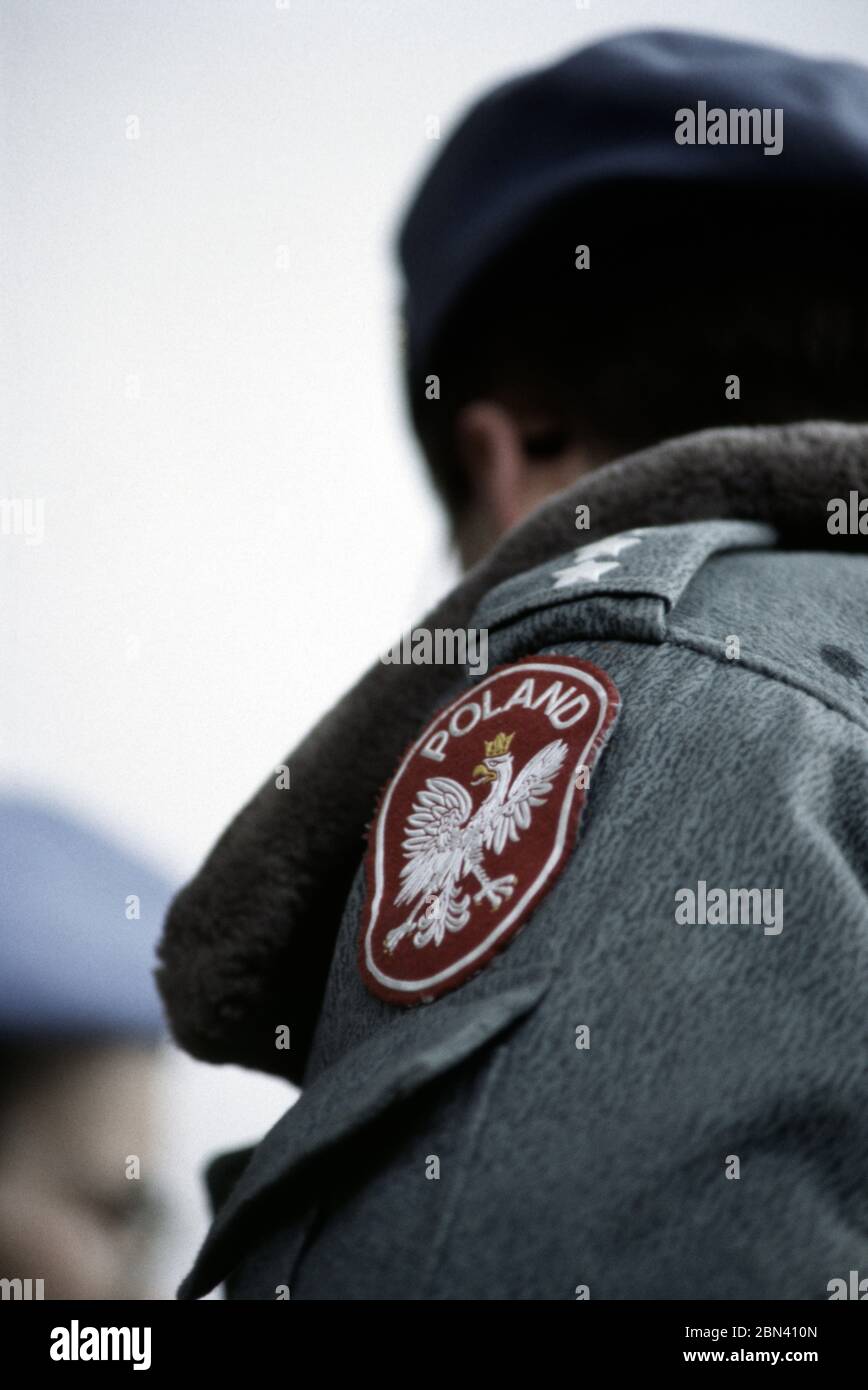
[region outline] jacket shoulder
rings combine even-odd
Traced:
[[[714,520],[628,531],[578,548],[501,584],[487,594],[474,613],[474,627],[487,632],[490,666],[551,647],[620,642],[676,647],[780,681],[838,710],[868,729],[868,642],[860,620],[868,577],[868,556],[835,547],[831,536],[829,549],[796,551],[785,548],[773,528],[759,522]]]

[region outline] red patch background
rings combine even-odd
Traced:
[[[405,1005],[427,1002],[465,982],[511,940],[560,873],[575,842],[588,790],[574,789],[561,852],[527,901],[523,900],[554,850],[568,782],[575,781],[579,762],[592,769],[617,716],[621,697],[607,674],[589,663],[568,657],[532,657],[495,669],[437,714],[406,756],[385,793],[370,832],[366,866],[367,893],[360,940],[360,966],[366,986],[379,997]],[[512,783],[532,756],[556,737],[566,741],[569,751],[543,806],[533,806],[531,822],[515,842],[508,838],[499,856],[492,848],[483,852],[483,868],[491,880],[511,872],[519,877],[512,896],[494,910],[487,900],[471,905],[471,918],[459,932],[446,932],[443,942],[416,948],[411,932],[389,954],[382,945],[387,932],[407,919],[414,902],[393,906],[401,884],[400,872],[406,862],[402,847],[414,802],[430,777],[449,777],[461,783],[473,800],[472,816],[489,794],[491,783],[471,786],[471,771],[485,758],[485,745],[499,733],[514,734],[509,751],[514,757]],[[559,679],[564,690],[575,684],[590,699],[587,713],[565,730],[553,726],[544,710],[517,705],[491,718],[481,718],[469,733],[448,740],[443,761],[434,760],[420,752],[433,733],[448,726],[455,711],[471,701],[481,705],[485,691],[490,690],[491,709],[500,709],[528,677],[535,681],[534,700]],[[366,947],[377,888],[376,849],[382,836],[384,884],[371,941],[369,962]],[[476,956],[460,964],[498,925],[515,912],[511,924]],[[473,896],[481,885],[469,874],[460,885]],[[459,967],[444,980],[427,982],[450,966]],[[580,675],[591,677],[605,692],[604,699]],[[382,980],[370,968],[371,961],[391,982]]]

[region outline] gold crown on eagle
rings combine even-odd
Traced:
[[[508,752],[511,744],[514,737],[514,733],[507,734],[503,733],[498,733],[492,741],[485,741],[485,757],[491,757],[500,756]]]

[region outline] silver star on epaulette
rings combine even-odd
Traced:
[[[618,555],[624,550],[640,543],[641,537],[627,534],[616,536],[583,546],[576,551],[573,564],[565,568],[555,572],[554,588],[566,587],[583,582],[596,583],[607,572],[620,567],[620,561],[610,558]]]

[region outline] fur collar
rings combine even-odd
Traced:
[[[453,668],[376,663],[288,756],[293,790],[279,791],[270,780],[227,828],[194,880],[175,898],[161,943],[158,982],[177,1042],[199,1059],[252,1066],[300,1080],[321,1001],[336,933],[380,790],[424,720],[454,680]],[[719,517],[769,521],[794,545],[821,549],[829,544],[827,503],[854,490],[868,497],[868,426],[811,423],[796,426],[708,431],[674,440],[609,464],[553,498],[513,532],[417,625],[426,628],[466,628],[481,597],[501,581],[576,548],[575,506],[583,502],[590,507],[591,529],[581,535],[590,542],[632,528]],[[292,1028],[292,1052],[274,1049],[274,1025],[286,1021]],[[346,781],[344,748],[356,749],[352,782]],[[865,549],[868,537],[854,536],[835,543]]]

